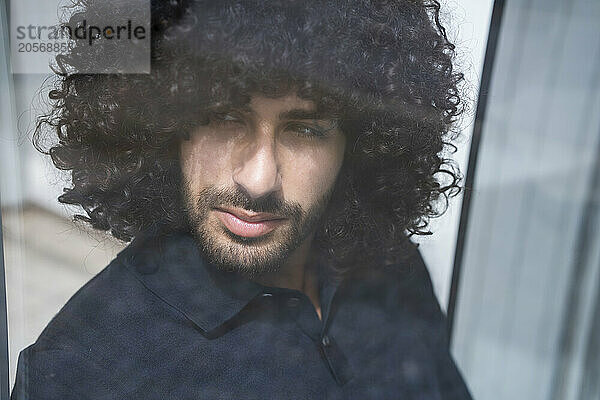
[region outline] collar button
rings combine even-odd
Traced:
[[[297,307],[299,305],[300,301],[301,300],[297,297],[290,297],[287,301],[287,303],[288,307],[293,308]]]

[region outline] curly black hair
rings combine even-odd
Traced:
[[[463,108],[459,89],[464,75],[453,70],[454,50],[439,19],[440,4],[436,1],[416,0],[373,0],[310,2],[296,0],[250,1],[217,0],[153,0],[151,7],[151,74],[71,74],[68,70],[86,68],[86,50],[111,54],[110,43],[77,48],[57,58],[57,82],[49,97],[54,101],[52,111],[39,119],[34,140],[39,150],[47,152],[58,169],[70,171],[72,184],[59,198],[60,202],[83,207],[86,215],[74,215],[99,230],[109,231],[116,238],[127,242],[158,222],[174,229],[186,229],[181,197],[181,173],[178,160],[179,143],[198,125],[207,123],[208,112],[213,106],[246,104],[253,93],[276,97],[293,91],[339,117],[341,128],[347,138],[345,161],[336,184],[331,207],[316,236],[316,243],[324,250],[336,270],[343,273],[376,261],[391,262],[403,254],[412,234],[429,234],[429,219],[446,211],[448,198],[459,193],[461,174],[451,158],[457,133],[452,129]],[[113,1],[79,0],[75,19],[103,9],[114,10]],[[48,126],[56,141],[47,151],[42,146]]]

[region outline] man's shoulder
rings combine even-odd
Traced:
[[[36,341],[20,353],[15,388],[12,399],[33,398],[64,399],[87,398],[89,393],[79,393],[79,387],[71,384],[73,382],[83,382],[84,377],[95,381],[96,394],[110,397],[111,391],[107,388],[115,386],[106,382],[106,365],[102,362],[104,349],[111,343],[119,328],[127,318],[127,307],[136,307],[144,301],[139,298],[141,293],[134,279],[117,256],[111,263],[76,292],[47,325]]]
[[[400,258],[384,261],[379,260],[358,270],[350,275],[347,281],[354,285],[377,290],[381,295],[394,294],[406,300],[413,300],[417,302],[426,299],[430,299],[434,297],[432,281],[427,267],[416,244],[408,242],[404,248],[404,252]]]
[[[75,293],[54,317],[41,334],[35,344],[36,349],[50,349],[84,347],[108,338],[117,331],[126,328],[128,321],[141,318],[148,314],[150,307],[156,308],[156,304],[152,297],[152,293],[147,290],[137,277],[133,261],[153,245],[146,240],[133,241],[113,259],[104,269],[90,280]],[[137,263],[141,265],[147,264],[150,260],[137,259]]]
[[[77,291],[53,318],[43,331],[36,342],[36,347],[59,348],[65,346],[69,346],[82,341],[77,337],[88,335],[92,331],[100,328],[104,330],[117,323],[119,319],[123,318],[128,304],[140,302],[141,291],[138,283],[123,263],[121,257],[117,256],[113,261]]]
[[[79,397],[71,382],[79,382],[81,388],[93,389],[98,398],[116,398],[114,393],[126,392],[133,371],[141,365],[140,360],[155,349],[157,343],[168,343],[168,333],[185,324],[185,318],[146,286],[141,277],[161,261],[161,249],[153,246],[157,244],[147,240],[134,240],[106,267],[73,295],[46,327],[34,344],[23,350],[19,356],[16,392],[30,394],[40,392],[40,397],[33,396],[25,398],[51,398],[72,399],[87,398],[91,394],[83,391]]]
[[[365,304],[384,312],[390,320],[407,321],[407,317],[414,325],[433,325],[444,326],[446,321],[434,291],[429,271],[416,244],[408,243],[404,256],[385,265],[380,264],[369,266],[354,274],[344,282],[343,289],[346,298],[351,300],[352,304],[358,305]]]

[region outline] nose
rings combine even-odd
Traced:
[[[276,144],[272,137],[265,135],[261,137],[255,137],[251,143],[247,143],[239,152],[238,165],[234,167],[233,178],[234,182],[242,188],[251,198],[259,198],[281,189],[281,177],[276,152]]]

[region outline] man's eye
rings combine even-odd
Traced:
[[[218,123],[241,123],[243,122],[242,118],[237,115],[233,113],[225,112],[216,112],[211,114],[210,119],[212,121]]]
[[[321,129],[316,127],[310,126],[303,124],[291,124],[287,126],[287,130],[291,131],[296,134],[300,136],[307,137],[324,137],[325,132]]]

